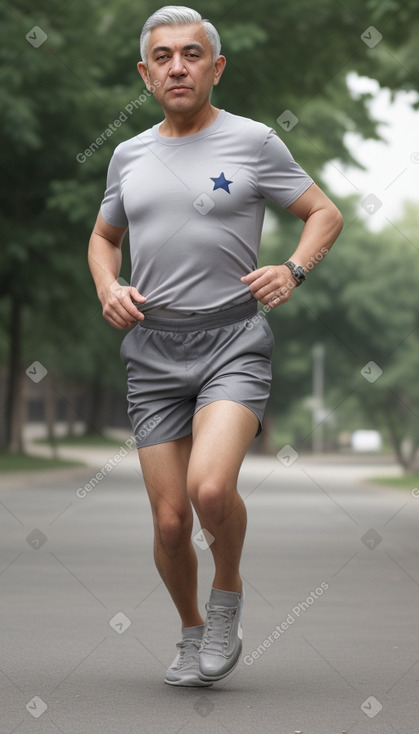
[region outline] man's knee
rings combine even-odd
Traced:
[[[180,545],[190,540],[192,529],[193,520],[191,511],[177,511],[169,505],[162,508],[158,508],[154,514],[154,522],[156,538],[167,550],[174,550]]]
[[[197,512],[209,517],[217,524],[221,524],[225,520],[226,509],[229,504],[228,499],[232,494],[228,487],[221,481],[207,477],[191,484],[188,490],[191,500]]]

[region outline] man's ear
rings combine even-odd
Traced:
[[[221,55],[215,60],[214,71],[213,84],[214,86],[218,85],[219,82],[226,65],[226,58]]]
[[[142,61],[138,62],[137,67],[138,71],[142,78],[145,84],[148,91],[150,91],[151,84],[150,81],[148,69],[146,65]]]

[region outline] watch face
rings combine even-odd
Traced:
[[[297,283],[297,286],[304,282],[306,278],[305,272],[303,267],[295,265],[292,261],[286,261],[284,264],[288,267]]]

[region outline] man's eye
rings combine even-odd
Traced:
[[[199,58],[198,55],[199,54],[190,53],[186,55],[192,58]]]
[[[161,54],[163,55],[159,55],[156,59],[158,61],[163,60],[167,58],[167,55],[165,54]]]

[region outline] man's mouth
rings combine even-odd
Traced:
[[[179,85],[172,87],[167,91],[176,92],[187,91],[191,89],[191,88],[184,85]]]

